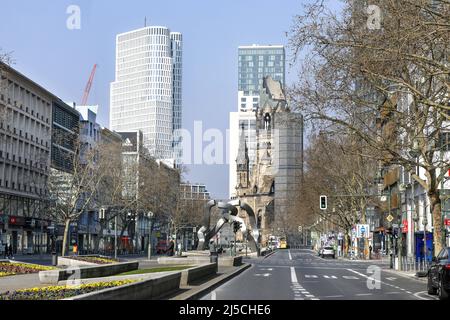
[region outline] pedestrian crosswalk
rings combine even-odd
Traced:
[[[333,280],[339,279],[339,277],[334,275],[311,275],[307,274],[303,276],[305,277],[303,278],[308,279],[317,279],[321,278],[328,279],[335,279]],[[354,276],[342,276],[343,279],[350,280],[358,280],[361,278]]]

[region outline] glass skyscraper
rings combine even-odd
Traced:
[[[170,32],[169,28],[158,26],[151,26],[117,35],[116,42],[116,80],[111,84],[110,119],[110,129],[117,131],[125,131],[142,130],[144,139],[144,146],[149,150],[151,155],[158,159],[172,159],[176,160],[181,158],[180,140],[173,132],[181,128],[182,110],[182,33]]]
[[[270,76],[277,81],[281,81],[284,88],[285,82],[285,50],[283,46],[264,46],[254,45],[252,46],[243,46],[239,47],[239,62],[238,60],[239,71],[238,90],[243,92],[245,96],[259,95],[259,92],[262,87],[264,76]]]

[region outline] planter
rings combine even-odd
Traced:
[[[45,271],[39,272],[39,278],[42,283],[56,284],[60,281],[71,279],[72,280],[82,279],[103,277],[110,276],[130,271],[137,270],[139,266],[139,262],[125,262],[123,263],[119,263],[108,265],[98,265],[78,267],[79,266],[71,267],[64,269]]]

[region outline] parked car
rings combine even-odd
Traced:
[[[327,256],[331,256],[334,260],[335,258],[335,252],[333,247],[327,246],[325,247],[323,247],[320,251],[320,255],[323,259],[324,258]]]
[[[449,298],[450,288],[450,262],[449,258],[450,252],[450,247],[448,247],[441,250],[441,251],[437,256],[433,258],[432,263],[428,271],[428,278],[427,285],[428,293],[434,295],[438,295],[441,300],[445,300]]]
[[[159,254],[165,254],[169,248],[170,246],[170,241],[164,240],[159,240],[156,246],[156,253]]]

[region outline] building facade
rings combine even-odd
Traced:
[[[151,26],[117,35],[116,42],[116,73],[115,80],[111,85],[110,118],[110,129],[117,131],[130,131],[139,130],[143,132],[144,145],[149,151],[152,156],[158,159],[175,159],[174,150],[179,150],[180,139],[174,134],[174,130],[181,128],[182,106],[182,34],[173,32],[165,27]]]
[[[261,106],[256,114],[256,143],[255,164],[250,168],[249,148],[246,140],[244,126],[241,131],[238,155],[236,159],[236,198],[248,203],[253,209],[257,219],[257,225],[261,232],[263,244],[268,242],[269,235],[286,236],[290,225],[290,218],[295,215],[295,211],[303,176],[303,120],[301,115],[290,110],[286,97],[280,82],[274,80],[269,76],[264,78],[263,89],[260,93]]]
[[[46,186],[55,154],[53,150],[53,125],[55,117],[55,106],[61,106],[65,105],[60,99],[16,70],[1,63],[0,104],[0,251],[4,251],[4,245],[12,245],[14,253],[29,254],[47,252],[49,243],[48,227],[51,223],[47,214],[48,208],[48,194]]]
[[[276,81],[280,82],[283,87],[285,84],[285,47],[278,45],[254,45],[250,46],[240,46],[238,50],[238,112],[230,112],[230,123],[229,184],[229,194],[231,199],[236,196],[236,165],[235,161],[239,144],[240,134],[243,126],[249,154],[249,163],[251,171],[255,162],[256,150],[256,113],[260,107],[260,92],[263,86],[263,81],[264,77],[269,76]]]

